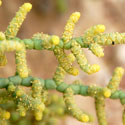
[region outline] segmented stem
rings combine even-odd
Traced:
[[[105,109],[105,99],[102,97],[96,97],[95,100],[95,104],[96,112],[98,120],[99,125],[109,125],[107,123]]]
[[[64,29],[64,34],[63,32],[62,38],[64,39],[64,43],[67,43],[70,39],[71,41],[72,37],[75,25],[78,21],[80,17],[80,13],[79,12],[76,12],[72,13],[72,14],[69,18],[69,20],[68,20],[66,25]]]
[[[57,46],[54,50],[54,53],[59,62],[59,65],[68,73],[74,75],[78,75],[79,71],[78,73],[78,69],[74,68],[72,65],[72,60],[69,58],[68,58],[63,49],[62,49],[58,47]]]
[[[58,66],[56,69],[56,71],[53,77],[54,81],[56,82],[57,86],[61,84],[62,81],[63,83],[65,75],[66,74],[64,70],[61,66]]]
[[[78,108],[75,103],[73,96],[73,92],[71,88],[67,88],[64,94],[64,99],[66,106],[68,110],[71,114],[71,115],[77,119],[78,120],[82,122],[87,122],[91,121],[91,119],[89,115],[81,111],[82,110]]]
[[[23,22],[26,17],[27,13],[31,10],[32,6],[30,3],[24,3],[20,8],[18,12],[17,11],[16,15],[12,20],[7,28],[5,32],[5,36],[8,38],[14,38],[17,34]]]
[[[116,91],[118,88],[121,80],[124,74],[125,70],[121,67],[117,67],[113,73],[113,75],[110,81],[109,80],[109,84],[107,86],[112,92]]]
[[[71,50],[74,55],[75,56],[77,61],[80,66],[81,69],[85,72],[89,74],[91,74],[99,71],[100,69],[99,65],[96,64],[92,65],[89,64],[83,52],[81,47],[78,43],[73,40],[72,42],[72,46]]]

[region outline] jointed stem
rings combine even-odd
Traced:
[[[99,125],[107,125],[106,115],[105,110],[105,99],[102,97],[96,97],[95,100],[95,105],[97,117]]]

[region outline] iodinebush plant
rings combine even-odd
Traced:
[[[61,39],[56,35],[51,35],[40,33],[35,33],[31,39],[21,39],[16,36],[28,12],[31,10],[32,6],[30,3],[24,3],[20,8],[16,15],[12,20],[7,28],[5,32],[0,32],[0,66],[2,67],[6,65],[7,61],[6,57],[5,52],[10,52],[15,51],[16,66],[16,70],[15,75],[7,78],[0,78],[0,89],[1,87],[0,96],[0,118],[1,124],[6,124],[8,119],[10,118],[16,121],[15,117],[13,112],[9,113],[5,107],[8,103],[12,103],[13,107],[16,106],[17,111],[19,112],[20,116],[25,117],[27,112],[31,111],[37,121],[41,121],[38,123],[41,125],[56,125],[55,121],[59,117],[67,115],[67,114],[72,116],[78,120],[82,122],[93,122],[93,117],[89,114],[83,111],[75,104],[74,95],[89,96],[93,97],[95,100],[95,107],[97,115],[99,125],[107,125],[107,122],[105,112],[105,98],[116,99],[120,99],[121,103],[123,106],[123,125],[125,125],[125,108],[124,108],[125,102],[125,92],[118,89],[121,80],[124,73],[124,68],[120,67],[116,68],[111,79],[106,87],[101,87],[94,85],[87,86],[82,84],[78,81],[71,84],[64,83],[64,78],[67,73],[75,76],[79,73],[78,69],[73,66],[73,62],[76,60],[80,67],[85,73],[92,74],[98,72],[100,69],[99,65],[96,64],[90,65],[83,52],[82,48],[88,48],[92,53],[98,57],[104,57],[103,46],[113,45],[120,44],[125,44],[125,33],[103,33],[105,29],[105,25],[97,25],[90,28],[85,32],[83,36],[72,38],[74,28],[80,17],[80,12],[74,12],[69,18],[65,27]],[[58,61],[58,65],[54,75],[52,79],[46,79],[38,78],[34,77],[29,74],[29,70],[27,66],[26,57],[26,50],[33,50],[31,49],[40,50],[48,50],[53,51]],[[48,95],[48,90],[54,89],[64,94],[62,99],[56,95]],[[27,92],[20,87],[23,86],[32,88]],[[65,50],[70,50],[69,54],[65,54]]]

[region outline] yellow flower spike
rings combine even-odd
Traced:
[[[70,74],[74,73],[74,66],[73,68],[72,63],[70,59],[69,60],[66,54],[63,49],[57,46],[56,46],[54,50],[54,53],[59,62],[59,64],[66,72]],[[75,72],[75,74],[76,74],[76,73]]]
[[[89,120],[89,116],[85,114],[84,113],[81,117],[81,121],[84,122],[88,122]]]
[[[67,88],[64,93],[64,99],[66,106],[66,107],[70,114],[78,120],[82,122],[90,122],[91,120],[90,121],[91,118],[92,117],[86,114],[80,109],[78,108],[76,104],[73,96],[74,94],[73,90],[71,88]]]
[[[78,21],[80,17],[80,13],[79,12],[75,12],[70,16],[69,20],[68,20],[66,25],[64,29],[65,29],[64,33],[63,33],[62,37],[64,41],[64,43],[69,42],[67,41],[71,40],[73,34],[74,26],[75,28],[75,23],[77,23],[77,21]],[[65,61],[66,62],[65,64],[67,65],[65,67],[61,66],[65,69],[66,72],[69,71],[67,72],[76,76],[77,74],[78,76],[78,70],[75,70],[77,69],[70,67],[72,66],[72,62],[76,59],[71,55],[70,54],[68,58],[68,55],[65,59],[64,58],[60,60],[63,60],[61,62],[65,63],[63,62]],[[69,61],[67,62],[64,60],[66,59],[67,58]],[[69,68],[64,68],[67,67]]]
[[[104,97],[109,98],[111,95],[111,90],[107,88],[106,87],[103,91],[103,93]]]
[[[123,44],[125,43],[125,33],[121,33],[115,32],[117,33],[100,33],[94,36],[92,40],[92,41],[96,42],[100,45],[104,45],[102,46],[106,45],[110,45]]]
[[[17,72],[20,76],[20,77],[24,78],[28,77],[29,74],[29,70],[26,63],[26,52],[25,48],[21,48],[23,49],[19,51],[16,51],[16,68]]]
[[[105,29],[106,29],[104,25],[97,25],[96,30],[97,33],[101,33],[105,31]]]
[[[99,34],[103,32],[104,32],[105,28],[105,26],[103,25],[96,25],[91,27],[84,33],[83,38],[84,43],[88,44],[86,45],[91,45],[91,43],[95,43],[95,41],[93,39],[94,36]]]
[[[101,46],[102,45],[110,45],[121,44],[125,43],[124,36],[125,36],[123,32],[122,34],[115,32],[117,33],[101,33],[104,32],[105,28],[105,26],[103,25],[97,25],[95,26],[94,26],[88,29],[84,34],[83,39],[85,46],[89,46],[89,48],[93,53],[94,54],[99,57],[100,57],[104,56],[103,49]]]
[[[16,15],[12,20],[10,23],[10,24],[6,30],[5,32],[5,36],[8,38],[14,38],[17,34],[26,16],[29,11],[31,10],[32,6],[30,3],[26,3],[22,5],[19,10],[16,14]]]
[[[5,54],[3,53],[5,52],[0,51],[0,67],[2,67],[6,65],[7,63],[7,59]],[[5,37],[5,34],[2,32],[0,32],[0,41],[4,42],[2,41],[6,39]]]
[[[90,74],[100,71],[98,70],[100,70],[100,66],[97,64],[93,64],[90,68],[90,72],[87,73]]]
[[[64,29],[64,34],[63,32],[62,38],[64,39],[64,43],[65,43],[72,39],[73,32],[75,25],[75,23],[77,23],[80,17],[80,13],[79,12],[75,12],[70,16],[69,20],[68,20],[66,25]]]
[[[41,82],[37,79],[36,79],[32,81],[32,97],[35,98],[39,98],[40,100],[41,96],[41,93],[43,89],[42,85],[41,87]],[[41,104],[37,104],[36,108],[38,106],[39,107],[40,105]],[[39,109],[39,108],[38,108],[38,109]]]
[[[103,33],[105,30],[105,26],[100,24],[98,25],[96,25],[91,27],[85,32],[84,36],[89,37],[91,37],[100,33]]]
[[[92,53],[98,57],[103,57],[104,55],[103,49],[100,45],[96,43],[92,43],[92,45],[91,43],[89,48],[92,52]]]
[[[74,12],[70,17],[71,20],[75,23],[77,23],[80,17],[80,12]]]
[[[118,68],[114,68],[116,69],[114,70],[112,78],[110,80],[108,85],[107,86],[112,92],[116,91],[118,88],[121,80],[124,74],[125,70],[125,69],[121,67],[116,67]]]
[[[89,74],[91,74],[99,71],[100,70],[100,66],[96,64],[91,65],[89,64],[87,59],[86,58],[80,45],[74,40],[72,40],[72,44],[71,51],[74,55],[75,56],[77,61],[80,66],[81,69],[85,72]]]
[[[107,125],[107,122],[105,108],[105,98],[102,96],[98,97],[95,98],[95,103],[96,113],[99,125]]]
[[[10,112],[5,111],[3,114],[3,118],[7,120],[10,118]]]
[[[67,58],[71,60],[71,62],[73,62],[75,61],[75,56],[71,53],[66,57],[69,57]]]
[[[54,35],[53,35],[51,39],[51,40],[54,45],[58,45],[60,41],[60,38],[58,36]]]
[[[55,71],[53,78],[57,85],[61,84],[62,81],[63,83],[64,78],[66,73],[64,69],[59,65],[56,69],[56,73]]]

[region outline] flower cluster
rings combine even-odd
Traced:
[[[64,83],[64,78],[67,73],[75,76],[79,73],[78,69],[73,66],[73,62],[77,61],[81,69],[84,73],[91,74],[98,72],[100,70],[100,66],[96,64],[90,65],[82,49],[83,48],[88,48],[92,53],[98,57],[104,57],[103,46],[109,45],[125,44],[125,33],[103,33],[105,29],[105,25],[97,25],[92,27],[85,31],[83,36],[73,38],[73,32],[75,25],[78,21],[80,17],[80,12],[74,12],[69,18],[65,27],[61,38],[56,35],[50,35],[42,33],[35,33],[31,39],[21,39],[16,37],[17,34],[28,12],[31,10],[32,6],[30,3],[24,3],[20,8],[16,15],[12,20],[7,28],[5,32],[0,31],[0,67],[6,66],[7,62],[5,52],[10,52],[15,51],[16,67],[15,75],[7,78],[0,78],[0,123],[5,124],[10,117],[13,122],[19,121],[20,117],[27,117],[29,110],[35,116],[35,120],[44,125],[55,125],[58,117],[62,117],[68,114],[72,116],[78,120],[82,122],[91,122],[94,120],[92,116],[78,108],[75,103],[74,96],[75,95],[89,96],[95,98],[95,107],[98,119],[99,125],[107,125],[105,110],[105,98],[116,99],[120,99],[121,103],[124,108],[125,102],[125,92],[118,89],[121,80],[124,74],[125,69],[121,67],[116,68],[111,79],[106,87],[101,87],[94,85],[87,86],[77,82],[70,84]],[[48,79],[44,80],[40,78],[33,77],[29,72],[26,59],[26,50],[32,50],[30,49],[41,50],[47,50],[52,51],[56,57],[58,61],[58,65],[56,70],[52,79]],[[19,113],[19,117],[14,115],[17,112],[13,113],[10,109],[10,114],[4,106],[9,102]],[[64,94],[62,99],[56,95],[48,95],[48,90],[54,89]],[[123,113],[123,124],[125,124],[125,107]],[[27,91],[21,87],[23,86],[32,88]],[[65,50],[69,50],[69,54],[66,53]],[[0,6],[2,3],[0,0]],[[5,88],[6,90],[1,89]]]

